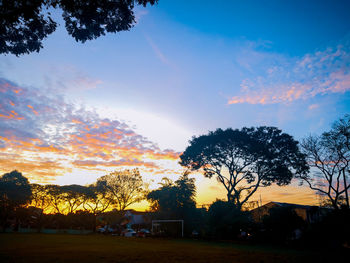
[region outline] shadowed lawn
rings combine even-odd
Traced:
[[[49,263],[72,262],[76,263],[99,262],[226,262],[316,262],[323,258],[318,253],[274,248],[262,246],[240,245],[228,243],[202,242],[202,241],[174,239],[158,239],[148,238],[144,239],[136,238],[125,238],[112,236],[94,235],[67,235],[45,234],[0,234],[0,262],[23,262],[27,263],[36,262],[51,262]]]

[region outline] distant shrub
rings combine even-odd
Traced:
[[[219,200],[216,200],[210,207],[208,211],[208,216],[209,236],[220,239],[237,239],[241,233],[241,231],[247,231],[249,227],[250,223],[249,216],[248,212],[242,211],[231,204],[231,203]]]

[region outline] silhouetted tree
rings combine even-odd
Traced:
[[[345,117],[334,123],[332,129],[328,132],[323,133],[321,136],[313,136],[311,135],[304,139],[301,144],[302,151],[306,154],[310,167],[315,168],[311,174],[305,174],[301,176],[302,182],[306,182],[310,188],[327,197],[332,204],[334,208],[339,209],[344,200],[347,208],[350,208],[349,202],[350,180],[350,115],[346,115]]]
[[[85,209],[90,211],[94,214],[98,214],[103,212],[108,209],[108,208],[111,204],[113,202],[113,198],[110,193],[100,180],[95,184],[89,185],[86,190],[85,195],[85,200],[83,204],[83,205]]]
[[[189,178],[189,172],[187,171],[182,174],[182,175],[179,179],[175,181],[175,182],[177,201],[178,208],[180,209],[180,213],[184,213],[189,212],[196,207],[195,195],[196,195],[195,179],[193,178]]]
[[[198,231],[198,222],[201,216],[199,211],[197,211],[195,197],[196,193],[195,180],[194,178],[189,178],[189,173],[185,172],[174,182],[167,178],[163,178],[161,185],[161,187],[148,193],[147,198],[151,203],[151,209],[157,213],[157,219],[181,219],[185,221],[184,228],[186,234],[190,234],[192,230],[196,229],[196,227]],[[194,225],[197,223],[197,226]]]
[[[102,187],[106,187],[105,188],[111,198],[113,198],[113,205],[120,211],[122,211],[132,204],[140,201],[145,198],[145,185],[138,169],[129,170],[115,171],[98,179],[97,183]]]
[[[107,33],[113,33],[130,30],[134,25],[136,21],[133,9],[137,4],[146,7],[147,4],[153,5],[159,1],[155,0],[55,0],[2,0],[0,6],[0,53],[11,53],[18,56],[19,55],[36,51],[37,53],[42,47],[42,40],[55,31],[58,23],[54,21],[50,12],[54,8],[61,9],[66,28],[68,32],[75,40],[83,43],[87,40],[95,39]]]
[[[49,196],[50,200],[50,205],[55,213],[57,213],[62,214],[66,208],[65,205],[65,201],[66,201],[64,192],[62,190],[61,186],[57,185],[47,185],[47,192]]]
[[[109,207],[113,202],[113,197],[110,192],[106,188],[104,183],[103,180],[98,180],[95,184],[89,185],[86,189],[84,197],[85,198],[83,204],[84,209],[87,210],[92,213],[93,217],[93,226],[92,226],[94,233],[96,230],[96,222],[97,216],[108,209]]]
[[[45,185],[35,184],[31,184],[32,195],[31,198],[31,205],[37,208],[37,209],[34,216],[33,214],[33,219],[35,220],[36,228],[37,226],[37,231],[40,232],[44,222],[44,215],[45,211],[49,210],[51,204],[50,201],[50,197],[48,193],[48,187]]]
[[[202,169],[205,176],[210,178],[215,174],[219,182],[225,187],[227,194],[227,200],[233,203],[235,207],[241,208],[256,191],[260,187],[265,187],[275,183],[278,185],[288,185],[295,174],[303,174],[307,172],[308,168],[304,155],[300,153],[297,142],[289,135],[274,127],[256,127],[258,128],[226,129],[227,130],[218,129],[214,132],[209,132],[209,134],[191,138],[190,144],[180,157],[181,159],[180,164],[194,170]]]
[[[150,200],[151,206],[151,210],[165,213],[169,214],[173,211],[176,210],[177,204],[175,190],[174,182],[168,178],[164,177],[160,183],[161,187],[148,193],[147,198],[149,202]]]
[[[85,195],[87,190],[85,186],[77,185],[73,184],[75,185],[68,185],[62,186],[60,187],[63,195],[64,200],[64,204],[68,213],[73,213],[83,204],[85,199]]]
[[[158,211],[174,216],[181,218],[185,211],[193,209],[196,207],[195,197],[196,191],[195,182],[194,178],[189,178],[188,173],[185,172],[174,184],[169,178],[163,178],[160,188],[152,191],[148,193],[147,198],[151,203],[151,207],[154,211]]]
[[[242,211],[238,208],[234,206],[232,202],[227,202],[220,200],[216,200],[209,208],[208,213],[208,217],[209,233],[212,237],[222,239],[236,239],[240,235],[241,231],[247,231],[250,223],[249,219],[248,212]]]
[[[15,170],[5,174],[0,177],[0,218],[4,230],[5,229],[7,220],[11,214],[18,208],[29,203],[31,196],[31,188],[27,178],[23,176],[20,172]]]
[[[48,194],[48,189],[46,186],[46,185],[35,184],[31,184],[32,195],[31,198],[31,205],[44,211],[49,208],[50,204],[50,198]]]

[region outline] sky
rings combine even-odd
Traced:
[[[176,180],[184,170],[178,163],[178,157],[186,148],[191,137],[207,133],[218,128],[237,128],[266,125],[278,127],[298,140],[310,134],[320,134],[330,128],[332,123],[350,111],[350,1],[299,0],[287,1],[210,1],[200,0],[182,1],[160,0],[157,6],[136,7],[137,24],[130,31],[107,35],[83,44],[75,42],[67,33],[59,11],[52,11],[61,26],[43,42],[44,47],[40,52],[22,56],[0,55],[0,158],[0,174],[16,169],[29,178],[30,182],[64,184],[86,184],[94,182],[98,177],[116,169],[139,167],[145,180],[155,187],[164,175]],[[263,189],[254,195],[253,199],[311,204],[317,201],[314,193],[296,182],[289,186]],[[201,174],[195,173],[198,204],[207,204],[225,196],[224,188],[213,179],[204,178]],[[147,202],[133,206],[137,209],[145,209]]]

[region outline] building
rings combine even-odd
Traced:
[[[257,208],[250,210],[252,218],[255,222],[261,222],[264,216],[265,216],[269,215],[270,211],[270,209],[275,208],[288,208],[293,209],[298,216],[302,218],[305,222],[309,223],[313,223],[319,221],[329,210],[328,208],[324,208],[317,206],[302,205],[296,204],[276,202],[269,202],[264,205]]]

